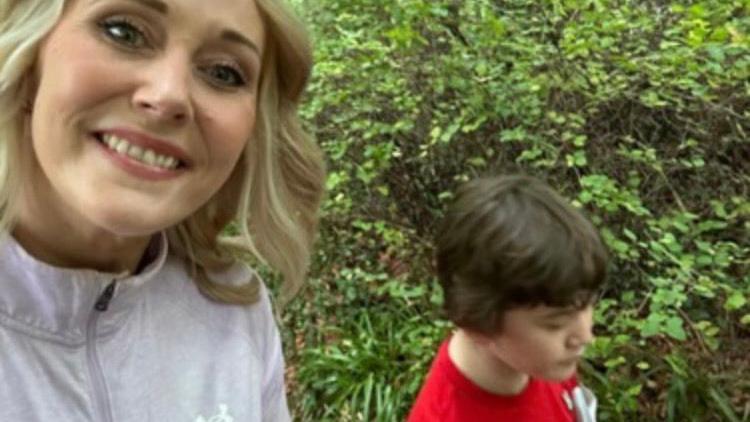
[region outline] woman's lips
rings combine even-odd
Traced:
[[[112,149],[106,144],[98,136],[94,136],[97,145],[108,159],[121,169],[129,174],[138,178],[153,181],[162,181],[172,179],[178,177],[187,170],[187,166],[181,165],[176,168],[164,168],[146,164],[126,154],[120,153]]]
[[[181,167],[191,167],[192,161],[186,151],[171,141],[147,134],[147,133],[132,129],[119,127],[114,127],[101,130],[95,132],[96,136],[100,139],[106,136],[123,140],[132,145],[137,146],[145,150],[150,150],[157,154],[170,157],[173,157],[179,161]]]

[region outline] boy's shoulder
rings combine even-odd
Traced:
[[[452,362],[448,353],[448,339],[441,344],[421,390],[411,410],[408,421],[415,422],[442,421],[447,422],[473,420],[534,420],[575,421],[574,404],[573,397],[578,385],[575,377],[563,382],[549,382],[532,378],[523,392],[514,396],[503,396],[491,393],[478,386],[462,374]]]

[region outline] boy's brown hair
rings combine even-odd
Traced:
[[[436,256],[438,277],[444,291],[446,314],[457,326],[486,334],[496,334],[501,328],[503,312],[514,308],[541,305],[560,307],[583,306],[593,300],[604,281],[607,262],[607,253],[597,231],[584,215],[543,182],[533,177],[522,175],[512,175],[483,178],[471,181],[461,186],[438,231],[436,242]]]

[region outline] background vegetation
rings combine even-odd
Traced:
[[[750,0],[295,0],[295,5],[310,25],[316,41],[316,71],[303,114],[329,157],[328,198],[324,205],[322,231],[310,284],[285,310],[284,329],[292,407],[298,420],[403,421],[438,345],[451,327],[440,315],[441,296],[431,273],[430,235],[458,183],[482,174],[523,171],[544,178],[586,210],[601,230],[614,258],[609,283],[596,315],[597,338],[581,375],[599,396],[601,421],[663,420],[750,421],[750,194]]]

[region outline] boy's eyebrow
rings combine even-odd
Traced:
[[[559,308],[543,313],[541,318],[547,319],[551,319],[565,316],[569,316],[579,311],[575,308]]]

